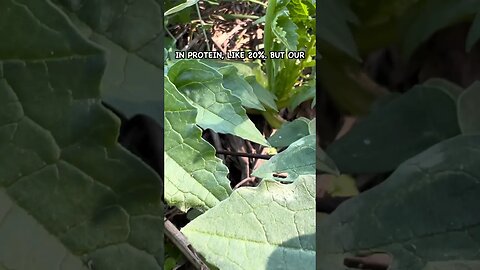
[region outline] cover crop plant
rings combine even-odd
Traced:
[[[279,112],[288,107],[293,111],[299,104],[315,97],[315,74],[312,70],[315,65],[315,2],[307,0],[269,1],[265,21],[264,49],[267,54],[271,51],[305,51],[306,59],[266,59],[265,65],[241,62],[204,60],[180,60],[166,56],[165,84],[165,199],[167,203],[185,212],[193,208],[201,211],[200,215],[188,223],[181,231],[212,267],[222,269],[313,269],[315,262],[315,178],[316,168],[315,119],[300,118],[290,122],[281,119]],[[250,175],[263,179],[257,187],[242,187],[232,190],[226,165],[215,154],[215,148],[201,137],[202,129],[236,136],[266,147],[276,147],[280,151]],[[271,138],[265,138],[246,113],[263,115],[271,126],[279,129]],[[187,3],[168,8],[166,19],[187,7]],[[199,4],[189,1],[192,6]]]
[[[363,269],[413,270],[444,269],[454,270],[479,268],[480,216],[480,166],[480,116],[478,112],[480,90],[478,66],[469,61],[478,54],[479,24],[480,1],[433,1],[427,0],[399,1],[349,1],[321,0],[317,4],[321,7],[317,16],[319,25],[318,31],[322,44],[319,49],[323,59],[318,61],[320,86],[328,92],[336,107],[343,115],[360,120],[341,131],[326,148],[326,153],[332,158],[342,175],[331,179],[331,185],[323,190],[327,194],[317,199],[319,209],[325,209],[326,203],[337,202],[330,210],[319,214],[317,226],[317,254],[316,269],[324,270]]]

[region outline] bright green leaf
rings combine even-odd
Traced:
[[[276,131],[268,140],[270,144],[274,147],[280,148],[288,146],[299,139],[309,135],[309,124],[310,120],[301,116],[300,118],[294,120],[294,121],[283,124],[281,128]]]
[[[219,133],[225,133],[232,134],[259,144],[268,146],[268,142],[248,118],[245,111],[241,106],[241,101],[237,97],[233,96],[229,90],[225,89],[222,85],[223,78],[222,74],[208,66],[196,60],[180,60],[170,67],[168,74],[169,78],[179,91],[187,97],[198,110],[197,118],[196,120],[198,125],[205,129],[209,128]]]
[[[104,53],[78,33],[60,10],[54,7],[50,1],[26,0],[18,2],[1,0],[0,36],[9,38],[0,40],[0,269],[35,270],[85,270],[91,266],[101,270],[161,269],[163,264],[163,206],[161,202],[161,181],[153,171],[117,143],[120,123],[114,115],[100,104],[100,83],[105,65]]]
[[[197,4],[198,0],[186,0],[185,2],[180,4],[176,6],[171,8],[164,13],[164,16],[168,16],[183,10],[184,9],[194,5]]]
[[[290,19],[289,15],[284,12],[279,12],[274,19],[272,25],[272,31],[277,39],[290,51],[294,51],[297,49],[298,41],[297,27],[294,22]]]
[[[274,95],[258,83],[255,76],[250,76],[245,78],[245,80],[249,83],[253,90],[256,96],[257,96],[261,103],[270,108],[276,112],[278,112],[278,109],[275,101],[276,99],[275,95]]]
[[[265,109],[260,102],[255,93],[251,85],[243,78],[238,74],[239,72],[235,66],[220,62],[208,61],[201,61],[211,67],[215,69],[223,75],[223,81],[222,85],[227,89],[231,91],[231,93],[240,99],[243,106],[247,108],[255,109],[265,111]]]
[[[302,86],[297,89],[296,88],[296,93],[291,97],[289,106],[288,107],[289,111],[294,111],[299,105],[308,100],[313,99],[316,97],[316,84],[314,80],[310,83]]]
[[[457,102],[458,112],[458,120],[460,128],[463,134],[467,134],[480,133],[480,116],[479,112],[480,100],[480,82],[478,80],[474,83],[461,94]]]
[[[480,237],[480,184],[480,136],[469,136],[461,135],[438,144],[402,164],[387,180],[378,186],[341,204],[333,213],[319,222],[317,228],[317,270],[345,270],[343,260],[348,257],[379,252],[393,255],[393,261],[389,270],[404,270],[441,269],[456,270],[477,268],[465,268],[469,260],[479,260],[478,244]],[[464,261],[463,267],[454,267],[454,261]]]
[[[359,194],[359,191],[357,187],[356,180],[352,177],[348,175],[339,175],[334,177],[327,187],[327,191],[330,196],[334,197],[338,196],[339,197],[346,197],[355,196]]]
[[[265,180],[256,188],[243,187],[234,191],[230,197],[194,220],[182,229],[194,248],[204,255],[208,262],[212,263],[220,269],[241,270],[264,269],[277,269],[281,270],[296,269],[314,269],[315,265],[315,176],[303,176],[294,183],[286,185],[271,181]]]
[[[204,210],[211,208],[229,196],[231,189],[227,178],[228,170],[215,155],[214,148],[201,138],[201,130],[196,126],[195,121],[197,111],[194,106],[189,103],[185,97],[181,95],[172,83],[165,77],[165,97],[168,101],[165,106],[165,198],[170,205],[174,205],[185,212],[192,207]]]
[[[292,182],[300,176],[303,175],[315,175],[315,166],[316,156],[315,152],[316,135],[309,135],[292,143],[287,149],[271,158],[251,174],[254,176],[261,178],[275,179],[275,180],[287,182]],[[285,178],[277,177],[275,175],[280,173],[286,173],[289,175]]]

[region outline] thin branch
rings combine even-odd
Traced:
[[[202,18],[200,10],[199,5],[197,2],[195,5],[196,6],[197,14],[201,23],[202,27],[202,31],[204,36],[205,36],[205,40],[207,45],[207,51],[210,51],[211,49],[209,42],[209,40],[205,30],[205,23]]]
[[[272,155],[253,154],[251,153],[232,152],[230,151],[216,150],[217,154],[229,155],[234,156],[239,156],[253,158],[259,159],[263,159],[267,160],[273,157]]]
[[[191,245],[184,235],[175,227],[175,225],[165,218],[164,221],[164,225],[165,229],[164,229],[166,237],[172,242],[193,265],[197,270],[209,270],[208,266],[204,263],[200,257],[196,254]]]

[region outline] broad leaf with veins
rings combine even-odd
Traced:
[[[205,256],[207,261],[222,269],[240,270],[263,269],[314,269],[315,265],[315,176],[301,176],[294,184],[286,185],[265,179],[257,188],[243,187],[234,191],[230,197],[194,220],[182,229],[195,248]]]
[[[252,175],[261,178],[265,178],[274,179],[280,181],[292,182],[302,175],[314,175],[316,166],[316,135],[308,135],[292,143],[287,149],[273,157],[252,173]],[[288,174],[285,179],[275,175],[286,172]]]
[[[165,197],[168,203],[172,205],[176,205],[181,210],[186,211],[192,207],[206,210],[214,206],[219,202],[227,198],[231,192],[230,183],[227,178],[228,170],[226,166],[222,164],[221,160],[215,157],[213,147],[201,138],[201,130],[196,126],[195,121],[197,111],[182,94],[180,94],[173,84],[165,77],[165,97],[169,102],[165,104]]]
[[[151,0],[131,1],[127,0],[109,1],[85,0],[81,1],[75,0],[54,0],[54,4],[63,9],[77,28],[81,31],[82,35],[100,46],[108,52],[105,73],[102,79],[102,99],[130,118],[135,115],[140,113],[148,115],[161,124],[163,123],[163,92],[158,90],[163,83],[163,40],[164,35],[162,13],[160,0]]]
[[[319,222],[317,229],[317,270],[345,270],[343,262],[345,258],[379,252],[388,253],[394,257],[390,270],[408,270],[447,269],[451,270],[474,269],[480,259],[479,247],[480,239],[480,169],[480,135],[462,135],[442,142],[403,163],[384,183],[342,204],[330,215]]]
[[[196,121],[199,126],[205,129],[209,128],[219,133],[225,133],[235,135],[259,144],[268,146],[269,144],[255,126],[253,122],[247,117],[245,110],[241,105],[241,100],[233,95],[229,90],[223,87],[223,77],[221,73],[209,66],[196,60],[180,60],[174,64],[169,68],[168,77],[180,92],[185,95],[198,110]]]
[[[101,105],[99,89],[105,64],[104,53],[85,39],[73,28],[64,15],[47,0],[0,0],[0,36],[7,37],[0,41],[0,269],[34,270],[86,270],[88,265],[101,270],[162,269],[163,259],[163,207],[161,201],[161,182],[158,176],[142,162],[116,143],[119,129],[119,120]]]

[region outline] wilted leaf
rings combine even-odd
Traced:
[[[296,269],[315,269],[315,176],[301,176],[294,184],[286,185],[271,181],[265,180],[256,188],[244,187],[235,190],[230,197],[194,220],[182,229],[194,248],[203,254],[209,262],[221,269],[241,270],[264,269],[277,269],[281,270]]]
[[[165,97],[168,101],[165,106],[165,198],[170,205],[174,205],[186,212],[190,207],[199,208],[203,210],[209,209],[228,197],[231,190],[227,177],[228,171],[227,167],[222,164],[221,160],[215,157],[214,148],[201,138],[201,130],[196,126],[195,121],[197,111],[194,106],[189,103],[186,98],[182,96],[171,82],[165,77]]]
[[[391,254],[393,259],[390,270],[404,270],[441,269],[458,270],[471,268],[454,267],[456,261],[480,260],[478,245],[480,238],[480,184],[480,166],[480,136],[468,136],[462,135],[439,143],[404,163],[382,184],[343,203],[330,215],[318,223],[317,232],[317,270],[345,270],[343,260],[348,257],[380,252]],[[438,267],[443,264],[443,268]]]
[[[0,36],[4,37],[0,43],[0,269],[34,270],[86,270],[87,266],[102,270],[161,269],[163,264],[163,207],[161,201],[161,182],[158,176],[137,158],[116,143],[119,130],[119,120],[101,105],[99,87],[105,65],[104,54],[79,34],[61,12],[48,1],[28,0],[19,2],[1,0]]]

